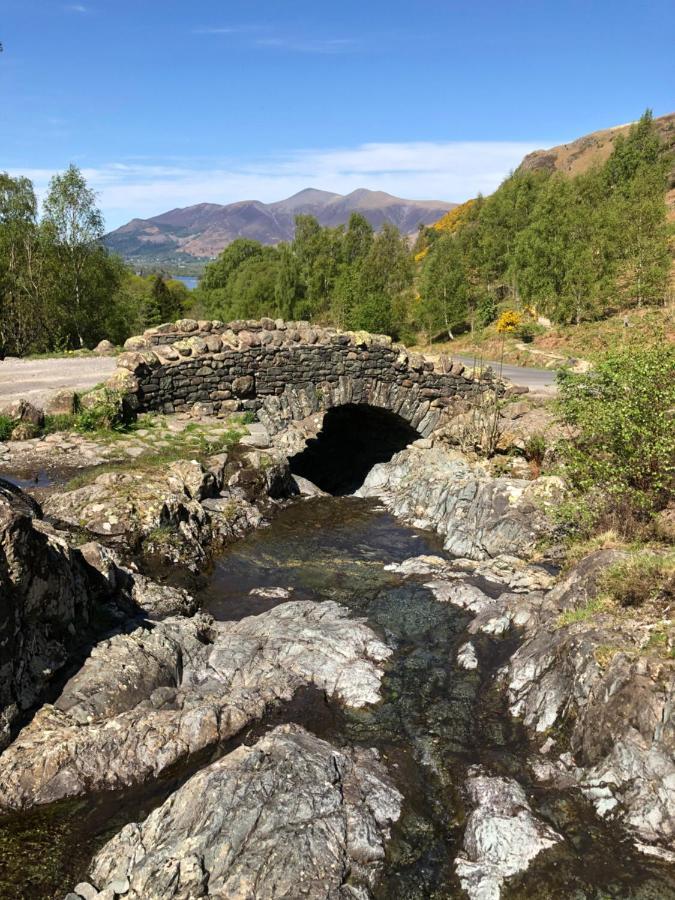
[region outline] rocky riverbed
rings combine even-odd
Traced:
[[[596,596],[599,574],[615,557],[602,550],[562,577],[546,557],[533,562],[534,549],[551,528],[547,511],[560,497],[558,481],[495,478],[484,465],[430,442],[421,442],[373,468],[358,497],[301,497],[279,450],[247,446],[150,470],[110,471],[48,494],[42,511],[26,495],[7,486],[0,494],[0,594],[8,612],[1,629],[4,748],[0,761],[0,896],[39,898],[192,898],[205,897],[418,898],[675,898],[673,667],[632,619],[564,617]]]

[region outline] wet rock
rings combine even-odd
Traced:
[[[524,791],[516,781],[508,778],[490,776],[479,769],[470,770],[467,788],[470,803],[474,808],[467,820],[463,845],[464,851],[456,858],[455,867],[463,888],[472,900],[500,900],[502,883],[512,875],[526,870],[533,859],[542,851],[555,845],[561,838],[555,831],[533,814]]]
[[[141,782],[188,756],[233,736],[252,720],[261,717],[270,704],[289,699],[299,687],[312,684],[330,696],[356,708],[378,701],[383,663],[391,652],[362,621],[349,618],[347,609],[331,601],[322,602],[286,602],[265,613],[235,622],[215,622],[204,616],[170,618],[158,623],[140,623],[128,634],[120,634],[96,646],[82,668],[69,680],[55,704],[43,706],[0,758],[0,808],[19,808]]]
[[[542,484],[513,479],[491,477],[483,464],[470,462],[460,453],[435,446],[430,451],[411,447],[395,455],[390,462],[375,465],[356,495],[379,497],[391,511],[417,527],[434,529],[444,536],[444,547],[456,556],[479,560],[506,554],[523,557],[531,551],[536,540],[550,529],[543,511],[554,501],[541,496]]]
[[[288,599],[293,591],[293,588],[274,587],[259,587],[251,589],[250,595],[266,599]]]
[[[102,888],[119,879],[129,879],[129,900],[159,900],[205,896],[273,898],[302,896],[309,898],[368,897],[382,864],[390,824],[399,818],[402,798],[389,780],[374,750],[339,750],[292,724],[275,729],[252,747],[243,746],[196,774],[142,823],[129,823],[95,856],[91,871],[92,880]]]
[[[298,475],[293,475],[293,481],[300,495],[307,497],[315,497],[328,496],[328,494],[308,479]]]
[[[460,647],[457,654],[457,662],[459,666],[467,670],[475,670],[478,666],[478,661],[474,647],[471,642],[467,642]]]

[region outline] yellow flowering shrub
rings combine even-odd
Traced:
[[[496,331],[501,334],[512,333],[518,328],[522,320],[522,315],[514,310],[505,310],[500,316],[496,324]]]

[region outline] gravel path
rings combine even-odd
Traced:
[[[61,389],[68,388],[75,390],[81,390],[90,388],[105,380],[116,369],[116,361],[114,357],[85,357],[83,358],[21,359],[11,358],[0,360],[0,406],[4,406],[13,400],[20,398],[25,398],[40,406],[48,396]]]

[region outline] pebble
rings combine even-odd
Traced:
[[[84,898],[84,900],[96,900],[99,896],[99,892],[92,884],[85,882],[78,883],[75,888],[75,897]]]

